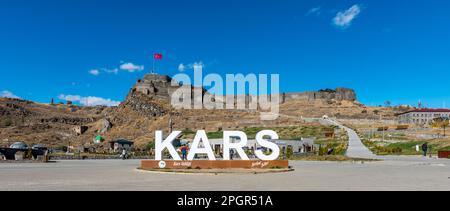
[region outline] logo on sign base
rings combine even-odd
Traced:
[[[160,161],[158,164],[159,168],[164,169],[166,166],[166,162],[164,161]]]

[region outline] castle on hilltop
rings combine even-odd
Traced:
[[[139,79],[135,84],[132,89],[131,93],[138,92],[139,92],[145,95],[150,96],[154,96],[163,99],[170,99],[170,93],[174,91],[174,89],[179,88],[177,87],[172,87],[171,84],[172,79],[169,76],[165,75],[161,75],[150,73],[152,74],[147,74],[145,75],[143,80]]]
[[[135,93],[138,92],[150,97],[153,97],[164,100],[170,100],[171,94],[181,87],[190,88],[192,92],[192,97],[195,89],[201,89],[198,87],[194,87],[190,85],[182,85],[177,83],[177,85],[172,85],[172,78],[166,75],[161,75],[153,73],[144,75],[144,79],[139,79],[135,84],[131,90],[131,93]],[[355,91],[351,89],[345,88],[338,88],[334,89],[327,89],[316,91],[301,92],[283,93],[280,94],[280,99],[281,103],[283,103],[295,100],[305,100],[312,101],[317,100],[356,101],[357,97]],[[250,95],[246,95],[245,99],[246,103],[250,102],[255,96]],[[209,94],[205,89],[201,88],[203,97],[207,94]]]

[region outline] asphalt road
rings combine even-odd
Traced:
[[[221,190],[256,191],[279,190],[446,190],[450,190],[450,160],[442,160],[414,157],[395,157],[395,159],[384,161],[358,163],[346,162],[321,162],[291,161],[290,163],[296,171],[283,173],[259,174],[221,174],[217,175],[205,174],[183,174],[147,172],[136,170],[139,165],[139,160],[96,160],[74,161],[60,161],[53,163],[0,163],[0,190],[60,190],[64,191],[71,190],[124,190],[173,190],[178,191],[201,190]]]

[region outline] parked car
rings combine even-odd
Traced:
[[[26,143],[22,142],[16,142],[11,145],[10,146],[11,149],[17,149],[24,150],[28,149],[28,145]]]
[[[42,151],[48,150],[48,148],[41,144],[35,144],[32,146],[32,150],[44,150]]]

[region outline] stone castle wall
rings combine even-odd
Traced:
[[[307,100],[311,101],[316,100],[335,100],[340,101],[344,100],[351,101],[356,101],[357,99],[355,91],[351,89],[345,88],[337,88],[334,90],[329,89],[323,90],[306,92],[290,93],[285,93],[283,97],[285,103],[286,102],[293,100]]]
[[[181,87],[181,85],[173,86],[171,85],[172,79],[168,76],[164,75],[152,74],[145,75],[143,80],[138,80],[131,90],[132,93],[137,92],[143,93],[148,96],[159,98],[159,99],[170,100],[170,97],[173,92]],[[335,90],[329,89],[314,91],[307,92],[285,93],[280,94],[280,101],[283,103],[295,100],[307,100],[311,101],[318,100],[332,100],[343,101],[341,100],[356,101],[357,99],[354,90],[346,88],[336,88]],[[257,96],[246,95],[245,100],[246,104],[255,99]],[[186,85],[184,87],[191,90],[193,94],[195,89],[201,89]],[[208,94],[203,88],[202,90],[203,95]],[[194,99],[197,101],[202,99]]]

